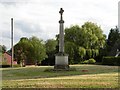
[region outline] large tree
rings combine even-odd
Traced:
[[[33,51],[34,52],[31,52],[34,60],[35,60],[36,63],[41,64],[41,61],[45,59],[47,57],[46,53],[45,44],[44,46],[43,41],[34,36],[29,39],[32,45]]]
[[[105,39],[106,37],[103,33],[101,28],[96,24],[91,22],[85,22],[87,23],[83,23],[85,24],[81,26],[81,27],[77,25],[73,26],[70,27],[65,29],[65,42],[70,42],[74,43],[74,44],[76,47],[74,49],[75,52],[73,53],[77,56],[72,57],[75,59],[75,57],[80,58],[78,57],[84,58],[86,59],[93,58],[98,55],[99,49],[104,47],[105,43]],[[70,51],[72,50],[70,49],[69,49]],[[77,51],[76,49],[77,47]],[[78,56],[79,54],[79,57]]]
[[[14,46],[15,54],[15,59],[17,60],[18,64],[22,63],[22,65],[27,64],[25,63],[30,64],[32,63],[37,64],[35,63],[39,64],[38,63],[40,64],[42,60],[44,60],[46,56],[46,54],[45,45],[44,45],[42,40],[38,39],[39,38],[32,36],[34,37],[28,38],[30,39],[26,38],[21,38],[19,42]]]
[[[22,64],[23,67],[26,63],[28,59],[29,54],[31,49],[30,43],[28,38],[24,37],[20,39],[20,40],[14,47],[15,59],[17,60],[18,64]]]

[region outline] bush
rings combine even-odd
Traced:
[[[83,62],[80,63],[84,64],[95,64],[96,62],[92,57],[91,59],[83,61]]]
[[[103,57],[102,62],[103,65],[115,65],[120,66],[120,57],[106,56],[108,57]]]
[[[88,63],[91,64],[95,64],[96,62],[97,61],[92,58],[88,60]]]
[[[88,64],[89,62],[90,61],[87,60],[83,61],[83,64]]]

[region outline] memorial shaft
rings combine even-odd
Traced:
[[[64,23],[62,15],[64,11],[62,8],[61,8],[59,12],[61,16],[60,15],[60,19],[59,24],[60,24],[59,29],[59,51],[60,53],[64,53]]]

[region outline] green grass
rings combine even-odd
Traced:
[[[76,68],[76,71],[57,71],[45,72],[46,69],[51,69],[54,67],[52,66],[46,66],[32,67],[14,68],[8,68],[0,69],[2,72],[2,83],[3,83],[2,87],[5,88],[118,88],[118,67],[116,66],[111,66],[93,65],[72,65],[69,67],[74,68]],[[84,72],[81,70],[88,70],[88,72]]]
[[[0,56],[2,56],[2,52],[0,52]]]

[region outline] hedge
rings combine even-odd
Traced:
[[[10,67],[10,65],[0,65],[0,68],[6,68]]]
[[[103,57],[102,62],[103,65],[109,65],[120,66],[120,56],[118,57],[110,56],[106,56],[108,57]]]

